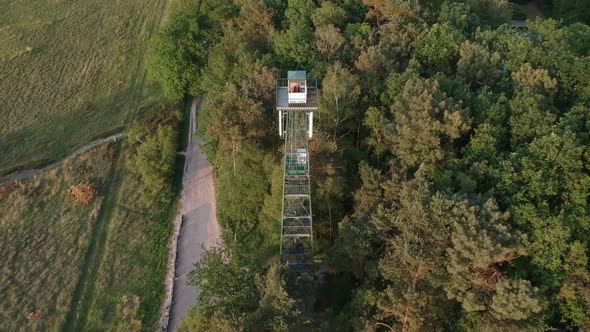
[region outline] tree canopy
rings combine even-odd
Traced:
[[[200,304],[187,315],[185,330],[246,331],[328,330],[349,331],[491,331],[586,330],[590,328],[590,275],[587,256],[590,249],[590,64],[585,8],[575,1],[540,1],[548,18],[527,21],[527,30],[509,28],[512,6],[508,1],[344,0],[239,0],[224,2],[202,0],[199,13],[172,19],[154,42],[154,52],[165,60],[154,62],[152,71],[172,97],[198,92],[204,94],[206,102],[199,117],[200,131],[217,175],[218,214],[224,230],[225,251],[205,254],[192,277],[202,290]],[[302,69],[319,82],[321,100],[310,152],[316,257],[323,262],[317,280],[300,280],[273,264],[277,254],[282,182],[282,143],[277,134],[274,107],[274,79],[293,69]]]

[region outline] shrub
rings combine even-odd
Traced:
[[[79,184],[70,186],[68,191],[74,203],[78,205],[86,205],[94,201],[96,193],[94,186],[90,184],[86,183],[81,183]]]
[[[26,319],[30,322],[34,321],[35,320],[40,317],[41,313],[41,310],[35,310],[37,311],[30,312],[26,314]]]
[[[1,199],[7,196],[19,187],[23,189],[26,187],[24,183],[18,180],[9,184],[3,185],[0,186],[0,199]]]
[[[176,138],[177,134],[173,127],[169,126],[158,127],[157,133],[147,137],[144,142],[137,149],[137,154],[135,158],[135,165],[138,172],[141,176],[143,182],[146,188],[147,194],[152,194],[156,195],[159,193],[167,192],[171,189],[170,182],[174,172],[174,165],[176,153]]]

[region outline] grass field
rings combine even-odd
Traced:
[[[86,262],[86,254],[94,235],[98,221],[101,217],[101,207],[109,187],[112,174],[113,157],[116,153],[116,147],[111,144],[105,144],[66,162],[57,168],[38,175],[16,187],[11,193],[0,196],[0,311],[0,331],[54,331],[60,329],[70,309],[71,301]],[[97,187],[97,198],[91,204],[84,206],[74,204],[68,192],[69,186],[88,181]]]
[[[153,328],[162,296],[170,220],[175,208],[173,203],[160,204],[141,200],[142,183],[128,161],[129,149],[109,144],[91,150],[48,172],[44,172],[25,182],[8,195],[0,193],[0,331],[112,330],[128,331]],[[51,0],[0,0],[0,176],[19,169],[35,167],[60,159],[89,141],[126,129],[133,120],[145,114],[153,103],[162,99],[160,89],[146,80],[144,65],[148,40],[156,30],[172,0],[139,1]],[[99,197],[87,207],[72,204],[67,191],[69,184],[87,181],[97,184]]]
[[[133,169],[129,148],[116,148],[110,144],[100,146],[68,161],[56,169],[37,175],[0,199],[0,263],[0,331],[53,331],[57,330],[76,331],[134,331],[142,328],[152,330],[157,319],[164,289],[163,285],[167,256],[167,242],[170,230],[170,221],[175,213],[175,204],[171,202],[147,201],[142,197],[143,183]],[[87,206],[79,206],[73,203],[68,193],[69,185],[89,181],[97,186],[99,195],[93,203]],[[38,309],[40,316],[27,320],[27,314],[35,314]]]
[[[139,326],[152,331],[158,317],[158,311],[163,295],[163,279],[165,272],[167,256],[167,244],[170,228],[170,221],[175,212],[174,204],[164,204],[153,202],[146,202],[142,197],[142,182],[132,170],[126,156],[120,163],[119,184],[106,232],[105,243],[100,259],[96,261],[96,270],[91,272],[91,278],[79,308],[75,330],[96,331],[127,331],[136,330]]]
[[[119,130],[128,124],[142,106],[150,104],[161,97],[158,89],[146,80],[144,66],[145,56],[148,40],[157,28],[166,10],[168,0],[144,1],[140,0],[112,1],[84,0],[3,0],[0,4],[0,176],[16,169],[29,167],[59,159],[91,140]]]
[[[104,222],[99,220],[100,227],[89,250],[90,263],[83,274],[64,328],[67,331],[123,331],[154,330],[164,290],[164,280],[167,258],[167,247],[171,226],[170,221],[176,213],[175,199],[161,197],[145,196],[145,185],[135,168],[134,155],[134,147],[125,144],[117,161],[109,195],[105,198],[101,212]],[[141,122],[141,128],[149,128],[148,133],[154,132],[159,124],[179,125],[174,108],[155,106]],[[176,192],[180,185],[183,163],[182,156],[178,156],[177,167],[172,185]],[[186,139],[182,130],[178,140]]]

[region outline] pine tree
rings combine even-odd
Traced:
[[[491,315],[499,320],[522,320],[527,319],[542,309],[540,297],[536,288],[532,287],[528,280],[514,280],[503,274],[512,260],[523,254],[522,239],[520,234],[511,229],[508,223],[509,213],[502,213],[494,200],[490,199],[483,206],[471,205],[466,201],[456,201],[450,211],[453,222],[452,245],[448,250],[449,262],[447,269],[449,276],[449,280],[445,287],[448,298],[458,300],[466,312],[480,312],[484,315]]]
[[[336,239],[329,258],[330,264],[336,267],[341,271],[347,271],[352,273],[357,279],[362,280],[367,276],[371,279],[375,277],[376,263],[376,252],[377,254],[375,239],[376,234],[373,226],[367,218],[357,218],[346,216],[338,225],[338,235]]]
[[[392,143],[390,139],[393,129],[392,122],[386,116],[384,111],[376,107],[369,107],[365,114],[364,124],[369,130],[369,134],[366,140],[369,145],[373,148],[377,156],[382,156],[388,145]]]
[[[405,84],[402,94],[397,99],[393,105],[392,110],[395,120],[392,151],[406,165],[412,167],[422,165],[427,169],[433,169],[443,161],[453,157],[453,142],[470,129],[470,121],[467,110],[463,107],[461,102],[456,102],[440,90],[438,82],[416,78],[410,78]]]
[[[440,329],[448,306],[442,286],[446,278],[445,261],[445,251],[450,235],[450,221],[445,214],[449,203],[439,195],[432,196],[426,182],[421,177],[402,183],[398,206],[395,210],[381,208],[371,217],[376,229],[376,233],[385,248],[379,263],[379,271],[388,286],[378,299],[378,311],[376,318],[381,322],[398,324],[400,330],[411,331],[422,329]]]
[[[362,184],[358,190],[354,193],[355,205],[355,214],[360,217],[366,216],[373,212],[379,204],[383,204],[383,190],[381,186],[385,179],[384,179],[379,170],[372,168],[364,160],[359,166],[359,173]]]
[[[530,63],[525,63],[517,71],[512,73],[512,77],[516,91],[524,91],[526,90],[534,93],[552,96],[557,92],[557,81],[549,75],[548,70],[540,68],[534,70]]]
[[[490,52],[487,47],[479,44],[466,41],[459,47],[459,59],[457,63],[457,76],[467,83],[477,87],[484,85],[492,85],[500,78],[502,73],[501,68],[501,58],[499,53],[495,52]]]

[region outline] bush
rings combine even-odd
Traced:
[[[137,155],[135,159],[135,164],[140,175],[146,187],[147,194],[155,195],[165,192],[170,192],[171,188],[170,181],[174,172],[174,165],[176,153],[176,131],[170,126],[163,126],[158,128],[157,134],[147,137],[144,143],[137,148]]]
[[[24,188],[25,185],[20,181],[14,181],[12,183],[0,186],[0,199],[1,199],[7,196],[14,191],[18,187]]]
[[[86,205],[94,201],[96,193],[94,186],[90,184],[86,183],[81,183],[79,184],[70,186],[68,191],[74,203],[78,205]]]

